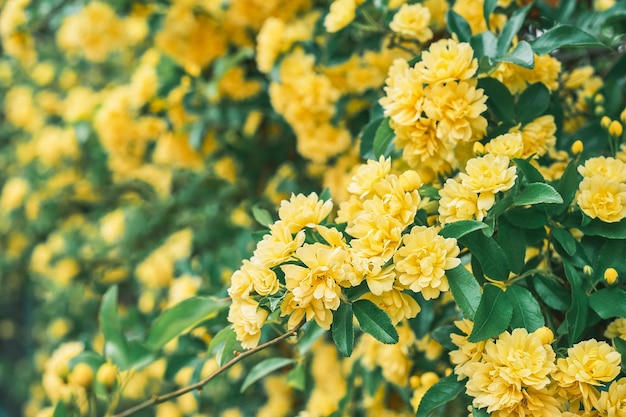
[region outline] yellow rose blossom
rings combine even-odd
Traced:
[[[449,164],[455,162],[453,143],[446,138],[442,138],[437,135],[437,122],[432,119],[422,118],[410,127],[396,125],[394,121],[390,121],[396,135],[395,144],[398,149],[402,149],[402,157],[410,167],[417,169],[424,168],[425,165],[429,165],[437,171],[440,166],[445,171]]]
[[[410,319],[416,317],[421,310],[421,308],[415,299],[409,294],[403,291],[403,289],[399,286],[394,286],[391,290],[382,292],[379,296],[372,293],[367,293],[363,298],[371,301],[388,314],[395,325],[405,319]]]
[[[459,177],[463,186],[472,191],[480,194],[477,203],[477,207],[482,210],[493,205],[495,193],[508,190],[513,186],[517,176],[515,166],[509,167],[509,158],[505,156],[495,156],[491,154],[487,154],[484,156],[471,159],[466,164],[465,173],[460,173]]]
[[[324,20],[324,26],[329,33],[333,33],[342,29],[348,25],[354,20],[357,4],[357,0],[334,0],[330,7],[330,11],[326,16]]]
[[[617,318],[610,323],[607,327],[606,331],[604,332],[604,336],[608,338],[613,339],[618,337],[626,340],[626,318]]]
[[[437,229],[420,226],[416,226],[411,229],[410,233],[403,236],[402,240],[403,246],[398,249],[394,256],[394,261],[398,277],[398,282],[403,286],[415,292],[421,292],[426,300],[439,297],[440,293],[449,289],[445,271],[460,265],[460,259],[456,258],[460,251],[456,243],[456,239],[443,237],[437,234]]]
[[[485,151],[491,154],[498,156],[500,155],[505,156],[511,159],[523,157],[524,149],[523,138],[521,132],[512,132],[510,133],[502,134],[490,140],[485,146]]]
[[[30,184],[26,179],[19,177],[12,177],[6,182],[2,188],[2,191],[0,195],[0,208],[6,212],[10,212],[20,207],[24,202],[30,188]]]
[[[463,335],[455,333],[450,334],[451,341],[460,349],[454,350],[449,353],[451,362],[456,365],[454,371],[458,376],[459,380],[470,377],[472,373],[471,368],[473,364],[481,362],[486,342],[482,341],[475,343],[467,341],[473,329],[473,323],[468,319],[463,319],[454,322],[455,326],[464,333]]]
[[[578,167],[578,171],[584,178],[599,176],[622,183],[626,182],[626,163],[618,159],[611,157],[594,157],[587,160],[584,165]]]
[[[272,375],[264,378],[263,383],[267,397],[267,402],[257,410],[257,417],[285,417],[289,415],[292,409],[293,394],[291,388],[286,381],[286,377],[281,375],[275,376]]]
[[[373,195],[375,192],[376,185],[389,175],[391,171],[391,158],[385,158],[381,156],[378,161],[374,160],[368,160],[366,164],[360,165],[348,186],[348,191],[362,199]]]
[[[557,359],[557,369],[553,376],[559,388],[559,395],[572,402],[580,399],[586,410],[590,410],[594,407],[597,409],[599,393],[598,388],[604,383],[612,381],[620,372],[621,355],[615,349],[605,342],[591,339],[577,343],[567,350],[567,357]]]
[[[481,139],[486,134],[487,120],[480,115],[487,110],[486,103],[487,97],[483,94],[483,90],[475,88],[475,83],[466,81],[455,82],[451,81],[446,83],[440,83],[426,88],[427,98],[424,103],[423,109],[427,117],[437,121],[437,137],[442,140],[448,140],[454,142],[468,142]]]
[[[403,59],[396,59],[389,68],[388,76],[385,82],[385,97],[380,98],[380,102],[385,112],[385,116],[389,116],[393,122],[401,126],[411,126],[417,122],[421,116],[423,103],[425,98],[423,86],[423,82],[420,78],[420,74],[416,67],[409,67],[407,61]]]
[[[332,319],[332,310],[336,310],[340,304],[341,291],[340,282],[349,282],[354,271],[349,263],[349,253],[342,247],[332,247],[318,243],[313,244],[307,244],[297,249],[295,255],[305,266],[290,264],[280,266],[285,275],[286,286],[289,292],[281,307],[283,316],[291,314],[288,327],[293,328],[305,317],[307,321],[315,319],[319,326],[329,330]]]
[[[261,334],[261,329],[266,320],[269,313],[266,309],[260,308],[257,302],[252,299],[249,298],[245,299],[234,299],[230,307],[228,317],[228,321],[232,323],[238,339],[244,348],[248,349],[257,346],[259,342]]]
[[[411,5],[403,4],[394,16],[392,21],[389,25],[392,31],[401,35],[417,39],[419,42],[424,43],[428,42],[433,36],[432,30],[429,27],[431,15],[430,10],[426,7],[420,4],[415,4]]]
[[[617,280],[619,275],[617,271],[613,268],[607,268],[604,272],[604,278],[606,282],[610,285],[614,284]]]
[[[603,416],[612,417],[621,417],[626,415],[626,378],[620,378],[620,379],[610,384],[607,391],[601,392],[598,402],[598,409],[602,414]]]
[[[307,196],[300,194],[292,194],[290,200],[286,201],[282,201],[278,212],[280,219],[284,222],[291,233],[296,233],[306,227],[313,227],[320,224],[330,213],[333,207],[333,203],[329,200],[325,201],[320,200],[316,193],[312,193]]]
[[[406,226],[402,224],[399,220],[389,215],[380,215],[383,210],[366,211],[358,215],[356,219],[347,226],[346,232],[355,238],[351,242],[351,246],[359,257],[379,258],[381,265],[390,259],[400,243],[402,232]],[[368,202],[372,202],[371,206],[376,204],[369,199]]]
[[[270,268],[278,265],[286,261],[291,258],[296,249],[300,247],[304,243],[305,237],[304,231],[300,231],[294,237],[291,233],[287,224],[283,221],[278,221],[270,226],[270,233],[264,235],[262,240],[258,242],[257,246],[254,252],[253,261],[263,264]]]
[[[424,0],[423,5],[429,9],[431,14],[431,26],[435,29],[440,29],[445,28],[446,24],[446,14],[449,7],[448,2],[437,0]]]
[[[610,223],[617,222],[626,217],[626,184],[601,176],[594,176],[584,178],[579,185],[579,193],[577,199],[577,204],[586,215],[592,218],[597,218],[604,222]]]
[[[468,43],[460,43],[452,39],[443,39],[432,44],[428,50],[422,53],[422,60],[414,66],[421,75],[421,81],[428,84],[443,83],[453,81],[468,80],[475,74],[478,68],[478,64],[477,59],[473,58],[473,51],[471,47]]]
[[[521,130],[524,149],[523,158],[528,158],[532,156],[537,157],[545,155],[549,150],[554,149],[556,142],[556,124],[552,115],[545,115],[536,119],[524,126]],[[521,131],[516,127],[508,131],[511,133]]]
[[[475,219],[481,221],[483,220],[491,206],[478,207],[478,194],[452,178],[448,178],[443,187],[439,192],[440,197],[438,210],[439,214],[439,220],[441,224],[451,223],[460,220],[470,220]]]

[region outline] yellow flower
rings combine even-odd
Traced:
[[[307,227],[314,227],[318,225],[329,215],[333,208],[333,204],[331,200],[324,201],[320,200],[316,193],[312,193],[307,196],[300,194],[296,195],[292,194],[290,200],[281,202],[278,214],[280,218],[284,222],[291,233],[296,233]]]
[[[306,316],[307,321],[315,319],[319,326],[329,330],[332,319],[332,310],[336,310],[340,306],[341,294],[340,283],[351,281],[350,277],[354,272],[350,264],[349,253],[342,247],[332,247],[318,243],[304,245],[297,249],[295,255],[305,266],[290,264],[282,265],[281,268],[285,275],[286,286],[289,291],[281,307],[283,316],[291,314],[288,327],[293,328]]]
[[[414,226],[409,234],[404,235],[402,240],[403,246],[398,249],[394,256],[394,262],[398,276],[398,280],[401,285],[415,292],[421,292],[425,299],[437,298],[441,292],[449,289],[445,271],[460,265],[460,259],[456,258],[460,251],[456,243],[456,239],[443,237],[437,234],[436,228],[421,226]]]
[[[234,299],[230,307],[228,317],[228,321],[232,323],[238,340],[241,342],[242,346],[247,349],[252,348],[258,345],[261,335],[261,329],[265,322],[269,313],[266,309],[260,308],[257,302],[250,298],[245,299]]]
[[[291,387],[288,384],[284,375],[274,375],[264,378],[263,383],[267,397],[267,402],[257,410],[257,417],[285,417],[291,413],[293,396]]]
[[[357,0],[334,0],[330,7],[330,11],[326,16],[324,20],[324,25],[328,33],[333,33],[338,31],[349,25],[354,20],[357,4]]]
[[[175,279],[169,289],[167,308],[171,307],[183,301],[196,295],[201,285],[201,278],[197,276],[188,275],[184,275]]]
[[[478,194],[454,179],[449,178],[439,193],[440,197],[438,210],[439,214],[439,221],[442,225],[460,220],[470,220],[475,219],[481,221],[487,214],[487,212],[492,206],[478,207]]]
[[[464,319],[454,322],[455,326],[464,333],[463,335],[455,333],[450,334],[451,341],[459,348],[450,352],[450,359],[452,363],[456,365],[454,371],[458,376],[459,380],[472,376],[472,372],[471,368],[473,364],[481,362],[486,342],[482,341],[475,343],[467,341],[473,329],[473,323],[468,319]]]
[[[270,268],[278,265],[286,261],[291,258],[296,249],[304,244],[305,236],[304,230],[299,232],[293,236],[289,229],[288,225],[283,221],[278,221],[270,226],[270,233],[264,235],[262,240],[258,243],[254,253],[253,262],[261,263]]]
[[[618,337],[626,340],[626,318],[617,318],[608,325],[606,330],[604,336],[611,339]]]
[[[403,126],[410,126],[417,122],[421,116],[424,99],[424,95],[423,82],[420,78],[420,74],[416,67],[410,68],[406,60],[402,59],[396,59],[389,68],[386,84],[384,88],[385,96],[380,99],[380,103],[385,111],[385,116],[389,116],[396,124]]]
[[[124,209],[117,209],[100,218],[100,233],[105,242],[111,244],[119,240],[124,234],[126,222]]]
[[[372,293],[368,293],[362,297],[371,301],[388,314],[395,325],[405,319],[410,319],[416,317],[421,310],[420,306],[414,298],[409,294],[403,291],[403,288],[395,285],[391,290],[382,292],[379,296]]]
[[[478,64],[477,59],[473,58],[473,51],[471,47],[468,43],[459,43],[452,39],[443,39],[434,43],[430,46],[429,50],[422,53],[422,60],[414,66],[419,72],[421,76],[421,82],[429,84],[442,83],[453,81],[467,80],[475,74],[478,68]]]
[[[455,142],[468,142],[481,139],[486,134],[487,120],[480,115],[487,110],[486,102],[487,98],[483,93],[483,89],[477,89],[474,82],[463,81],[457,82],[452,81],[445,83],[441,83],[427,87],[425,91],[427,98],[424,103],[423,109],[427,117],[437,121],[437,138]]]
[[[556,138],[555,134],[556,130],[556,124],[552,115],[545,115],[534,120],[523,127],[521,131],[524,148],[523,158],[527,158],[533,155],[537,157],[545,155],[549,151],[555,148]],[[517,128],[512,128],[509,132],[516,132],[520,130]]]
[[[466,165],[466,173],[459,173],[462,185],[473,192],[480,194],[477,203],[477,207],[485,210],[493,205],[495,193],[508,190],[513,186],[517,176],[515,166],[509,167],[509,158],[505,156],[495,156],[491,154],[486,154],[485,156],[474,158],[469,160]]]
[[[426,43],[434,36],[429,26],[431,15],[430,10],[426,7],[420,4],[409,5],[403,4],[394,16],[390,26],[391,30],[398,34],[417,39],[420,43]]]
[[[598,218],[604,222],[610,223],[617,222],[626,217],[626,184],[618,182],[612,179],[602,176],[594,176],[584,178],[579,185],[579,194],[577,198],[577,204],[585,214],[592,218]]]
[[[391,171],[391,158],[385,158],[381,156],[378,161],[374,160],[368,160],[366,164],[360,165],[348,186],[348,191],[362,199],[372,196],[378,183],[382,181]]]
[[[578,166],[578,172],[584,177],[589,177],[600,176],[622,183],[626,182],[626,163],[618,159],[611,157],[605,157],[601,156],[588,159],[583,166]]]
[[[597,408],[599,393],[596,387],[602,386],[604,383],[612,381],[620,372],[621,355],[606,342],[590,339],[578,343],[567,350],[568,356],[557,360],[557,371],[552,375],[557,383],[562,396],[570,401],[581,400],[586,410],[590,410],[593,406]]]
[[[618,272],[613,268],[607,268],[604,272],[604,278],[606,282],[610,285],[614,284],[617,281],[618,277]]]
[[[620,379],[610,384],[608,390],[601,393],[598,402],[598,408],[602,415],[609,417],[623,417],[626,413],[626,378],[620,378]]]
[[[12,177],[5,183],[0,196],[0,207],[6,212],[12,211],[20,207],[23,203],[30,188],[29,182],[23,178],[19,177]]]
[[[514,158],[518,158],[522,157],[524,150],[523,138],[521,132],[512,132],[510,133],[502,134],[490,140],[485,147],[486,152],[490,153],[496,156],[502,155],[511,159]]]

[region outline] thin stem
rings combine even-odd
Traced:
[[[240,353],[217,370],[202,380],[196,383],[162,395],[155,395],[152,398],[111,417],[126,417],[146,408],[169,400],[183,395],[196,389],[200,390],[205,385],[213,379],[243,359],[277,343],[289,337],[297,334],[297,332],[304,323],[304,321],[293,329],[267,342],[247,351]]]

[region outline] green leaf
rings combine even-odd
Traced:
[[[617,287],[610,287],[602,289],[591,294],[589,298],[589,305],[602,319],[606,319],[616,317],[626,318],[626,291],[623,290]]]
[[[102,356],[94,352],[88,351],[81,353],[69,360],[69,368],[73,369],[76,364],[81,363],[86,363],[92,368],[96,370],[106,361]]]
[[[510,325],[514,328],[525,328],[529,332],[533,332],[545,325],[545,319],[540,306],[536,299],[527,289],[517,285],[512,285],[507,289],[506,294],[508,299],[511,303],[513,308],[513,312]]]
[[[525,188],[518,195],[514,197],[514,206],[521,206],[539,204],[559,204],[564,202],[561,196],[551,185],[544,183],[531,183]]]
[[[261,208],[257,205],[252,206],[252,212],[253,216],[258,223],[264,226],[269,228],[274,222],[270,214],[267,210]]]
[[[448,30],[451,34],[456,34],[460,42],[469,42],[472,34],[470,26],[468,22],[461,16],[455,12],[454,12],[452,8],[449,8],[446,14],[446,22]]]
[[[567,338],[569,344],[572,345],[578,341],[582,335],[586,327],[588,314],[588,298],[586,293],[583,288],[582,278],[576,269],[568,262],[563,262],[566,276],[571,286],[572,301],[570,309],[566,313],[566,325],[568,333]]]
[[[470,250],[473,258],[477,258],[485,275],[492,279],[500,281],[504,281],[508,279],[510,270],[507,257],[505,253],[498,243],[492,238],[488,238],[481,232],[474,232],[464,236],[457,241]]]
[[[487,105],[501,121],[509,123],[513,122],[515,119],[515,106],[514,99],[507,87],[495,78],[486,77],[478,80],[478,87],[484,89],[484,94],[488,97],[487,101]]]
[[[485,409],[481,409],[474,407],[472,409],[472,416],[475,417],[490,417],[490,415]]]
[[[571,304],[571,295],[560,285],[552,279],[538,274],[533,277],[531,281],[533,287],[543,302],[550,308],[560,311],[567,311]]]
[[[333,321],[331,327],[332,338],[336,346],[341,354],[347,357],[351,356],[353,348],[354,342],[353,313],[351,304],[347,303],[342,303],[333,315]]]
[[[532,5],[532,2],[526,6],[519,9],[514,12],[506,23],[500,34],[497,45],[497,57],[503,57],[508,51],[512,41],[521,28],[527,13]]]
[[[580,227],[580,229],[585,235],[594,236],[599,236],[612,239],[626,239],[626,219],[619,222],[611,223],[606,223],[598,219],[595,219],[585,226]]]
[[[497,5],[497,0],[485,0],[483,4],[483,15],[488,29],[492,29],[490,27],[490,16],[494,11]]]
[[[430,333],[433,339],[443,346],[446,349],[451,350],[455,350],[459,348],[452,341],[450,335],[453,333],[457,333],[459,332],[458,328],[454,325],[445,325],[443,326],[438,326]]]
[[[565,251],[569,256],[573,256],[576,251],[576,241],[570,232],[562,228],[557,227],[551,230],[552,235]]]
[[[211,317],[229,306],[228,302],[218,300],[214,298],[204,297],[197,296],[184,300],[163,312],[154,322],[148,334],[145,345],[149,349],[155,351],[161,348],[168,342],[188,329]]]
[[[363,131],[361,135],[360,154],[362,158],[367,159],[374,159],[374,151],[373,153],[374,140],[376,133],[384,118],[380,117],[381,118],[376,118],[369,122]]]
[[[389,123],[390,119],[389,117],[386,117],[377,128],[374,139],[373,146],[374,157],[378,158],[381,156],[388,156],[387,154],[390,144],[392,140],[395,136],[395,134]]]
[[[117,300],[118,296],[118,286],[112,286],[106,292],[103,297],[99,313],[99,319],[100,327],[105,339],[105,345],[104,350],[105,356],[109,359],[123,371],[128,367],[128,351],[127,342],[123,334],[119,317]]]
[[[353,311],[363,331],[371,335],[382,343],[389,344],[393,344],[398,342],[398,334],[387,313],[382,310],[369,300],[359,300],[352,304]]]
[[[622,358],[623,363],[626,357],[626,340],[623,339],[619,337],[613,338],[613,342],[617,351],[621,354]]]
[[[552,28],[544,33],[530,44],[536,54],[541,55],[549,53],[558,48],[577,47],[591,47],[608,48],[603,44],[590,34],[574,26],[568,25],[561,25]]]
[[[306,368],[303,362],[298,362],[296,366],[287,374],[287,385],[300,391],[304,391],[306,387],[306,379],[307,375]]]
[[[279,369],[292,364],[295,363],[295,360],[291,358],[270,358],[260,362],[253,367],[248,374],[245,379],[239,392],[242,393],[251,385],[258,380],[275,371]]]
[[[506,255],[512,272],[516,273],[520,273],[524,265],[525,255],[526,251],[525,234],[524,230],[513,225],[502,216],[498,221],[498,228],[497,239],[499,243]]]
[[[446,224],[439,232],[440,235],[446,238],[453,238],[458,239],[468,234],[478,230],[487,228],[489,226],[482,222],[474,220],[460,220],[455,222]]]
[[[493,32],[486,31],[479,34],[472,36],[470,40],[470,44],[474,52],[474,57],[487,58],[495,58],[497,51],[497,38]]]
[[[214,355],[218,366],[220,367],[235,356],[234,351],[242,348],[236,338],[236,334],[232,326],[228,326],[217,333],[212,339],[209,345],[208,350],[209,354]]]
[[[466,389],[463,381],[458,381],[456,375],[453,374],[441,379],[426,392],[419,405],[416,417],[427,417],[435,410],[445,404],[453,400]]]
[[[467,340],[471,342],[477,342],[498,336],[507,329],[512,317],[513,311],[513,307],[505,293],[498,287],[492,284],[485,284],[483,294],[475,316],[474,326],[472,331]]]
[[[504,216],[509,222],[515,226],[526,230],[543,228],[548,222],[548,218],[544,210],[539,209],[537,206],[532,206],[527,208],[521,207],[515,207],[509,210]]]
[[[56,405],[53,412],[52,417],[69,417],[70,415],[68,411],[66,404],[62,401],[58,401]]]
[[[304,329],[303,334],[297,342],[297,346],[298,352],[302,355],[308,352],[313,344],[322,336],[326,334],[326,330],[320,327],[315,321],[311,321],[306,324],[303,328]]]
[[[513,50],[503,57],[498,59],[499,62],[508,62],[520,66],[524,68],[530,69],[534,68],[534,54],[532,49],[529,43],[525,41],[520,41]]]
[[[459,307],[466,318],[473,321],[481,299],[481,288],[473,274],[466,269],[462,264],[445,272],[451,291],[456,303]]]
[[[555,186],[557,190],[562,197],[564,201],[561,205],[550,207],[554,214],[559,214],[566,211],[575,197],[578,187],[580,181],[578,172],[577,171],[577,164],[575,160],[572,160],[568,165],[565,171]]]
[[[531,122],[542,115],[548,108],[550,104],[550,92],[546,86],[541,82],[537,82],[528,86],[522,93],[519,98],[517,104],[517,115],[518,121],[524,124]]]

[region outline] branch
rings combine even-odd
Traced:
[[[243,359],[277,343],[291,336],[296,335],[298,330],[304,325],[304,321],[293,329],[250,350],[240,353],[210,375],[196,383],[168,393],[161,395],[155,395],[150,399],[117,414],[111,417],[126,417],[146,408],[150,407],[180,396],[197,389],[199,390],[205,385],[213,379]]]

